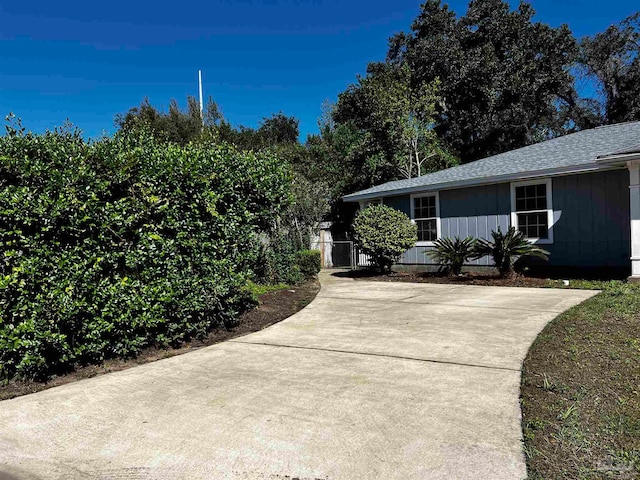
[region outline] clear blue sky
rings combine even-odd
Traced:
[[[325,99],[333,100],[365,69],[368,62],[384,59],[388,37],[396,32],[408,29],[422,2],[411,0],[211,0],[206,2],[174,1],[169,3],[114,0],[107,2],[70,1],[56,2],[35,0],[28,2],[0,1],[0,114],[15,112],[29,130],[40,131],[61,124],[68,118],[90,137],[112,132],[114,115],[138,104],[147,95],[153,105],[166,107],[172,97],[184,105],[187,94],[197,95],[197,69],[203,70],[205,96],[213,96],[231,123],[256,126],[262,117],[280,111],[299,118],[302,135],[316,131],[322,103]],[[578,37],[600,31],[627,16],[640,7],[629,0],[532,0],[538,19],[555,26],[566,22]],[[467,2],[455,0],[448,3],[459,13],[465,12]]]

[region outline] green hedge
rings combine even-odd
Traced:
[[[256,279],[259,283],[272,285],[279,284],[285,284],[292,285],[301,282],[304,278],[297,263],[297,257],[298,243],[291,233],[283,229],[272,231],[268,238],[264,238],[261,245],[259,259],[256,266]]]
[[[404,252],[416,244],[417,240],[417,227],[407,215],[393,208],[382,205],[372,205],[359,212],[356,216],[353,225],[354,240],[357,246],[365,253],[371,256],[373,263],[382,271],[389,271],[392,265],[400,256]]]
[[[77,364],[99,362],[106,358],[133,356],[149,345],[168,346],[205,334],[209,329],[233,323],[237,314],[246,307],[251,297],[245,286],[259,255],[258,232],[270,227],[290,202],[290,173],[287,164],[268,154],[241,153],[228,146],[208,143],[183,147],[157,143],[150,137],[117,137],[87,144],[78,133],[64,130],[37,135],[11,130],[0,142],[0,377],[44,378],[73,368]]]
[[[306,278],[311,278],[319,273],[321,269],[321,252],[317,250],[303,250],[297,253],[297,264],[302,274]]]

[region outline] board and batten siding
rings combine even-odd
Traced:
[[[458,236],[462,238],[470,235],[479,238],[490,238],[491,230],[496,230],[498,226],[504,230],[508,229],[510,220],[510,184],[502,183],[468,188],[449,190],[443,190],[439,191],[441,237],[453,237]],[[410,249],[401,256],[399,263],[412,264],[428,264],[433,263],[427,253],[432,247],[417,246]],[[410,213],[410,196],[406,195],[402,201],[395,197],[384,198],[384,204],[397,208],[396,205],[407,205],[406,213]],[[491,265],[490,259],[484,258],[469,263],[473,265]],[[390,199],[394,198],[393,204]]]
[[[613,267],[628,267],[631,248],[629,182],[629,173],[627,169],[622,169],[587,174],[553,177],[554,240],[553,244],[542,246],[551,253],[548,264],[562,266]]]
[[[548,264],[555,266],[605,266],[628,267],[630,252],[629,187],[628,170],[623,169],[591,173],[552,177],[552,198],[554,214],[554,243],[541,246],[551,253]],[[510,182],[490,185],[439,191],[441,237],[465,237],[469,235],[479,238],[491,238],[491,232],[499,226],[504,232],[509,228],[511,211]],[[400,258],[399,263],[410,264],[432,264],[426,252],[432,247],[419,246],[408,250]],[[410,215],[411,204],[409,195],[384,197],[383,203]],[[474,265],[491,265],[491,260],[487,257],[470,263]]]
[[[411,204],[409,195],[402,195],[398,196],[391,196],[383,198],[383,205],[391,207],[404,213],[410,217],[411,215]]]
[[[440,192],[441,233],[442,237],[458,237],[463,238],[470,236],[477,238],[491,238],[491,233],[499,227],[505,232],[510,226],[510,183],[502,183],[463,189],[447,190]],[[470,264],[488,266],[492,264],[490,257],[486,257],[470,262]]]

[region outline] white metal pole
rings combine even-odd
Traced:
[[[201,117],[203,126],[204,126],[203,102],[202,78],[201,70],[198,71],[199,77],[199,101]]]

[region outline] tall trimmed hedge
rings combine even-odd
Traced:
[[[259,254],[258,232],[269,227],[290,201],[290,173],[287,165],[272,155],[236,151],[232,147],[207,143],[183,147],[157,143],[150,137],[117,137],[87,144],[78,133],[64,130],[37,135],[11,130],[0,141],[0,377],[45,378],[78,365],[101,361],[106,358],[132,356],[148,345],[172,345],[204,334],[213,327],[229,325],[251,299],[244,287]]]

